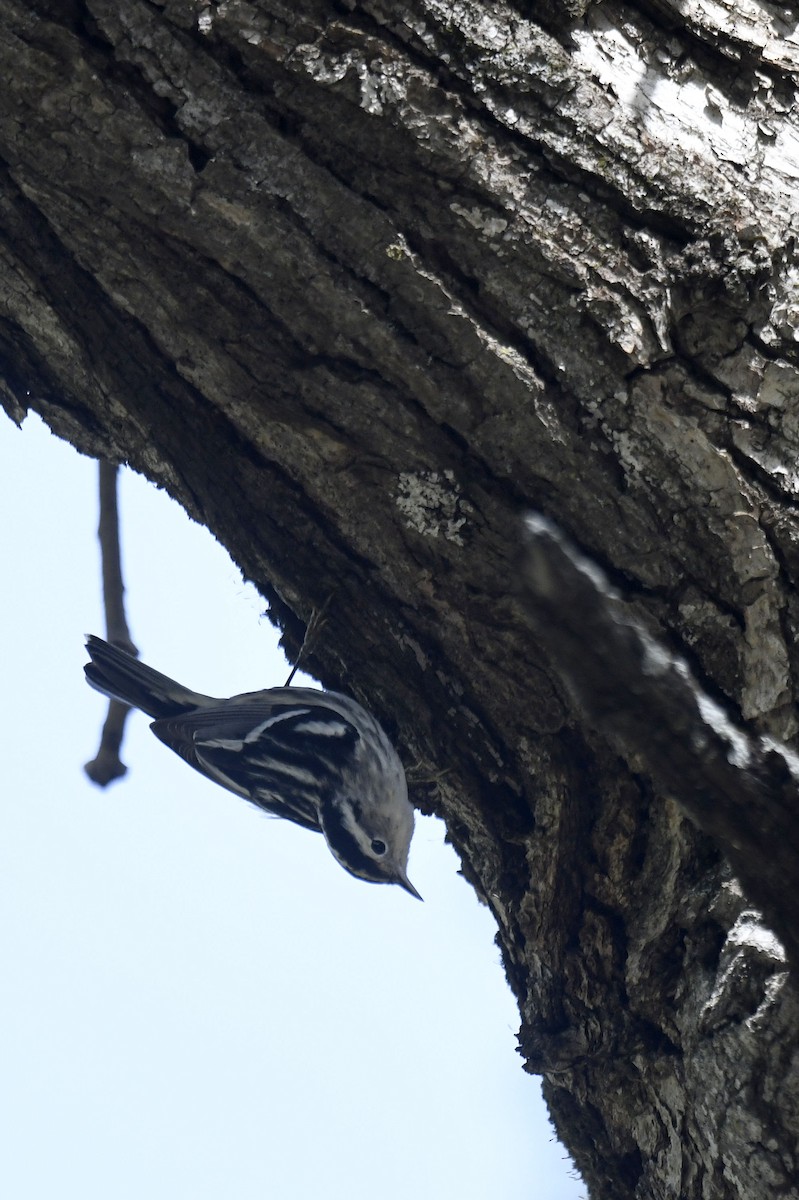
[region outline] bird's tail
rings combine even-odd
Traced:
[[[122,701],[157,719],[173,716],[213,702],[212,698],[185,688],[175,681],[140,662],[127,652],[90,634],[87,638],[87,649],[92,661],[84,667],[87,680],[92,687],[108,696]]]

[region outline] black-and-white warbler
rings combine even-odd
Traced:
[[[341,694],[302,688],[281,687],[219,699],[193,692],[103,640],[90,635],[86,645],[92,661],[84,667],[88,682],[97,690],[141,710],[154,719],[150,727],[157,737],[203,775],[272,814],[323,833],[332,854],[348,872],[366,881],[398,884],[421,900],[407,876],[407,861],[414,822],[403,765],[381,726],[360,704]]]

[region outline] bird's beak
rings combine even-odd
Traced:
[[[398,871],[396,879],[396,882],[413,896],[423,902],[423,898],[410,881],[404,872]]]

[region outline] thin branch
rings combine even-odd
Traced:
[[[736,724],[698,685],[686,663],[657,642],[632,616],[596,565],[578,552],[550,521],[533,515],[526,520],[526,553],[523,573],[530,614],[549,659],[591,725],[606,736],[620,753],[649,775],[658,790],[677,800],[696,823],[714,838],[729,859],[744,888],[783,943],[794,968],[799,967],[799,834],[796,812],[799,783],[799,759],[790,749]]]
[[[98,532],[101,554],[103,593],[107,639],[135,656],[138,652],[130,636],[124,608],[124,587],[122,575],[117,494],[118,466],[101,460],[99,464],[99,488],[100,510]],[[131,707],[117,700],[110,700],[107,717],[102,730],[100,745],[96,757],[85,765],[84,770],[92,781],[103,787],[126,773],[127,769],[120,757],[126,718]]]
[[[138,651],[131,638],[125,614],[124,599],[124,585],[122,576],[117,493],[118,466],[105,461],[99,461],[99,484],[100,514],[98,531],[101,553],[103,592],[107,640],[137,657]]]
[[[326,624],[326,613],[331,601],[333,593],[331,593],[319,609],[314,609],[307,625],[303,641],[292,668],[284,686],[289,687],[302,662],[316,642]]]

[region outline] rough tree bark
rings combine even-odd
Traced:
[[[82,451],[128,462],[166,488],[217,535],[266,596],[294,649],[312,610],[331,598],[311,666],[322,681],[353,691],[387,721],[408,761],[447,775],[416,799],[444,816],[468,878],[495,914],[508,978],[519,1001],[524,1062],[542,1075],[555,1122],[596,1198],[796,1196],[799,1089],[796,992],[779,945],[755,915],[717,847],[579,716],[517,591],[522,513],[530,506],[555,517],[631,599],[638,620],[688,659],[706,689],[753,730],[791,741],[797,733],[797,316],[795,242],[799,141],[795,133],[796,5],[700,0],[541,4],[438,0],[266,0],[195,3],[188,0],[0,0],[0,254],[2,401],[16,420],[30,406]]]

